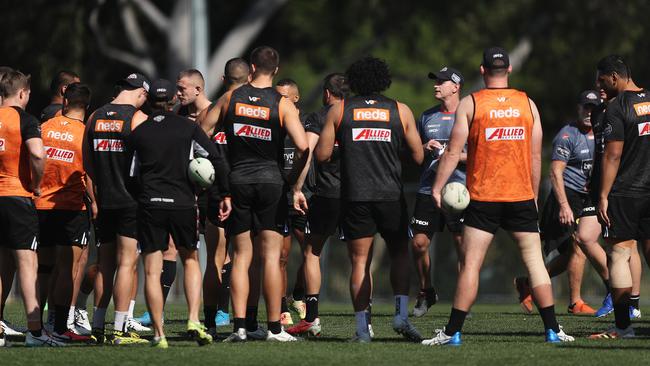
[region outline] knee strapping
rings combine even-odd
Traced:
[[[629,262],[631,255],[630,249],[628,248],[618,246],[614,246],[608,253],[609,258],[610,282],[612,288],[628,288],[633,286],[632,278],[629,266]]]
[[[551,284],[550,278],[546,269],[542,253],[540,241],[536,238],[533,237],[527,238],[519,242],[520,249],[523,261],[528,271],[529,280],[531,288],[534,288],[541,285]]]

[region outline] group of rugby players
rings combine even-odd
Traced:
[[[268,46],[254,48],[248,62],[239,57],[226,62],[223,79],[228,90],[212,104],[206,95],[202,73],[192,69],[181,72],[175,84],[163,79],[152,81],[135,72],[117,83],[113,100],[86,116],[92,92],[73,72],[61,72],[52,80],[52,104],[43,110],[40,123],[25,111],[30,95],[30,77],[10,68],[0,69],[0,259],[2,310],[16,272],[27,317],[26,346],[62,346],[74,342],[121,344],[149,343],[152,347],[167,348],[162,310],[176,274],[176,257],[180,255],[184,268],[184,286],[188,309],[187,334],[201,346],[214,342],[217,325],[233,324],[233,331],[224,342],[242,342],[249,339],[285,342],[322,334],[318,308],[321,281],[320,256],[327,240],[336,233],[346,241],[352,267],[350,289],[356,324],[353,342],[370,342],[374,335],[371,323],[372,281],[370,270],[375,234],[384,238],[391,261],[390,276],[395,306],[392,328],[406,339],[426,345],[461,345],[461,328],[477,296],[480,268],[497,228],[507,230],[519,245],[528,276],[515,279],[522,307],[530,313],[534,301],[543,321],[547,343],[574,341],[557,322],[550,278],[568,269],[571,286],[570,314],[595,313],[580,297],[580,284],[586,257],[596,267],[608,292],[598,316],[614,312],[616,325],[593,338],[634,337],[629,318],[640,317],[638,307],[640,263],[635,241],[650,239],[643,225],[650,217],[650,174],[641,166],[650,134],[650,95],[633,83],[629,68],[619,56],[607,56],[597,64],[597,90],[580,94],[577,120],[564,127],[554,140],[551,177],[553,187],[540,222],[547,253],[556,248],[561,253],[546,267],[542,251],[537,204],[541,170],[542,123],[536,105],[524,92],[510,88],[507,80],[512,70],[507,52],[498,46],[485,49],[480,69],[486,88],[460,99],[463,75],[449,66],[430,74],[439,105],[425,111],[417,122],[408,106],[382,95],[392,82],[387,63],[369,56],[352,63],[345,73],[331,73],[323,79],[322,109],[307,115],[296,106],[300,96],[297,84],[289,78],[273,83],[279,67],[279,52]],[[452,232],[458,256],[458,281],[448,324],[425,340],[408,320],[410,259],[409,237],[421,288],[412,315],[423,316],[438,299],[431,278],[428,250],[433,235],[447,227]],[[410,225],[401,176],[403,152],[424,168]],[[462,215],[443,211],[441,192],[447,182],[461,182],[467,186],[472,201]],[[187,174],[190,159],[207,157],[215,168],[215,183],[205,191],[195,187]],[[287,260],[293,235],[300,244],[303,257],[291,300],[287,300]],[[143,256],[148,313],[136,320],[133,314],[138,282],[138,257]],[[203,279],[198,258],[199,229],[204,234],[208,257]],[[260,286],[266,300],[267,330],[257,323]],[[105,316],[112,296],[115,310],[113,332],[105,332]],[[2,317],[0,346],[5,344],[5,336],[21,333]],[[85,309],[88,294],[95,291],[92,326]],[[145,325],[153,326],[153,340],[143,340],[136,331],[150,330]],[[97,243],[96,260],[89,260],[89,242]],[[301,320],[294,326],[289,308],[297,311]],[[606,249],[597,244],[602,225]],[[198,319],[202,299],[205,323]],[[46,303],[49,319],[42,323]]]

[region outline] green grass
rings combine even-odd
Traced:
[[[415,365],[426,364],[447,365],[452,364],[475,365],[550,364],[555,365],[644,365],[650,357],[650,321],[642,319],[635,322],[639,339],[597,341],[585,339],[591,332],[607,328],[613,320],[613,314],[603,320],[591,317],[560,315],[559,320],[568,334],[576,336],[576,342],[570,344],[554,345],[544,343],[541,321],[537,315],[523,315],[517,305],[476,305],[471,318],[466,321],[463,336],[464,344],[460,347],[427,347],[406,342],[393,333],[390,324],[392,317],[391,306],[383,305],[373,307],[373,321],[376,337],[371,344],[351,344],[346,342],[354,331],[354,321],[350,305],[321,305],[323,332],[322,338],[290,344],[251,342],[243,344],[227,344],[219,343],[202,347],[184,338],[185,313],[183,305],[170,305],[166,314],[166,331],[171,344],[168,350],[153,350],[146,346],[73,346],[62,349],[25,349],[21,339],[11,339],[12,347],[0,350],[0,365],[127,365],[251,365],[349,364],[362,365]],[[430,337],[434,328],[445,326],[450,306],[445,304],[433,306],[426,316],[412,320],[424,336]],[[21,306],[15,302],[6,309],[7,318],[17,324],[25,324]],[[218,330],[224,336],[231,331],[231,327],[222,327]]]

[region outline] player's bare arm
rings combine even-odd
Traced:
[[[293,102],[283,96],[280,102],[280,117],[283,122],[284,127],[288,135],[294,144],[296,156],[294,160],[294,165],[289,175],[288,179],[290,184],[295,186],[299,176],[305,166],[306,166],[309,150],[307,139],[305,132],[299,117],[299,113]]]
[[[605,150],[602,159],[602,165],[601,186],[599,194],[599,200],[598,215],[602,223],[609,227],[610,225],[610,221],[607,214],[608,204],[608,197],[616,177],[619,167],[621,159],[624,143],[623,141],[608,141],[605,145]]]
[[[31,138],[25,141],[29,154],[31,174],[31,190],[35,196],[40,196],[40,185],[43,175],[45,164],[45,159],[42,139],[37,137],[35,138]]]
[[[402,103],[398,103],[399,115],[404,127],[405,139],[413,160],[419,165],[424,161],[424,152],[419,134],[418,134],[414,116],[410,108],[406,105]]]
[[[539,188],[541,177],[541,158],[543,134],[540,115],[537,106],[533,101],[529,99],[530,104],[533,117],[532,143],[531,164],[531,180],[536,201],[538,200]]]
[[[340,120],[343,110],[343,103],[339,102],[331,107],[327,115],[316,149],[316,160],[321,163],[329,161],[333,151],[335,140],[336,125]]]

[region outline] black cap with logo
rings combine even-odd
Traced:
[[[599,105],[603,102],[602,101],[598,92],[593,90],[586,90],[581,93],[579,97],[578,103],[581,105],[586,105],[590,104],[595,106]]]
[[[173,100],[176,93],[176,86],[168,80],[164,79],[156,79],[151,85],[149,92],[149,100],[155,102],[161,102],[159,101],[169,102]]]
[[[449,67],[444,67],[437,72],[430,72],[428,75],[429,78],[435,80],[447,81],[448,80],[460,85],[464,83],[464,79],[461,73],[457,70],[453,68]]]
[[[485,49],[483,55],[483,59],[482,64],[484,68],[492,69],[507,68],[510,66],[509,57],[506,50],[501,47],[490,47]]]
[[[123,79],[118,81],[117,84],[121,86],[126,87],[126,89],[131,89],[144,88],[148,93],[150,83],[147,77],[139,73],[131,73],[127,77]]]

